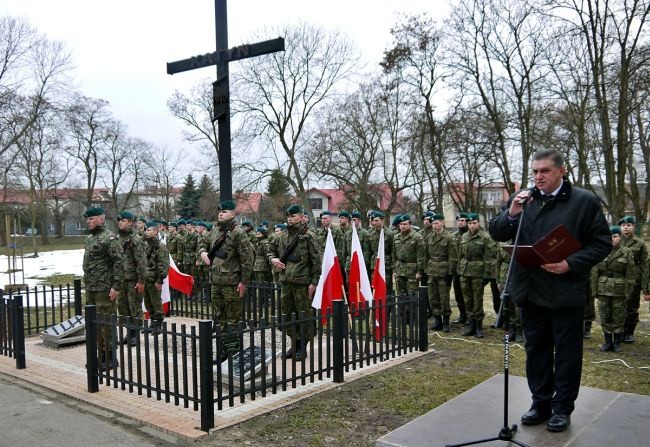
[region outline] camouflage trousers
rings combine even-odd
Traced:
[[[451,316],[450,297],[450,285],[444,277],[435,277],[429,276],[428,287],[429,301],[433,315],[440,316]]]
[[[624,332],[625,316],[625,298],[623,297],[598,296],[598,305],[602,329],[604,333],[615,334],[621,334]]]
[[[236,285],[218,285],[212,284],[211,291],[211,295],[213,318],[215,324],[219,324],[223,330],[228,324],[234,331],[242,318],[241,313],[241,299],[238,294]]]
[[[588,290],[587,297],[587,302],[585,306],[584,315],[584,322],[593,322],[596,317],[595,300],[593,295],[590,290]]]
[[[161,292],[156,289],[155,285],[155,281],[146,281],[145,283],[144,304],[146,309],[149,314],[149,317],[152,322],[156,321],[161,323],[164,319],[164,315],[162,303]]]
[[[395,283],[396,293],[397,295],[416,294],[418,293],[419,281],[417,278],[408,276],[396,276]]]
[[[271,271],[270,270],[268,271],[254,271],[253,273],[253,277],[254,281],[261,282],[273,282],[273,275]]]
[[[625,307],[626,311],[625,324],[637,324],[639,321],[639,311],[641,296],[641,288],[639,284],[635,285],[630,294],[625,300]]]
[[[135,287],[138,281],[134,280],[125,280],[123,289],[117,299],[117,306],[118,312],[121,317],[130,317],[134,321],[142,321],[142,296],[137,294]]]
[[[101,319],[108,320],[110,319],[110,315],[115,313],[116,306],[114,301],[110,301],[109,296],[110,289],[105,291],[86,291],[86,298],[87,304],[95,305],[97,310],[97,314]],[[108,357],[104,356],[105,351],[112,352],[112,328],[108,325],[101,325],[97,335],[97,345],[98,353],[100,353],[100,359]]]
[[[477,320],[482,321],[484,317],[483,301],[484,287],[483,278],[477,277],[461,276],[461,284],[463,296],[467,314],[471,318]]]
[[[301,319],[301,313],[304,312],[305,318],[309,318],[312,314],[311,301],[308,290],[309,284],[300,284],[282,283],[281,294],[281,311],[284,316],[289,319]],[[293,339],[302,339],[304,335],[305,340],[311,340],[315,333],[315,322],[312,321],[293,324],[288,326],[287,331],[288,335]]]

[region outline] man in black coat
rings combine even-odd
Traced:
[[[515,261],[507,288],[514,303],[521,307],[521,318],[526,337],[526,372],[533,403],[530,410],[521,417],[524,425],[535,425],[547,421],[547,429],[551,431],[567,430],[580,386],[583,346],[583,314],[588,292],[590,269],[605,258],[611,250],[611,235],[600,205],[595,195],[585,190],[572,186],[566,177],[563,157],[558,151],[544,150],[534,153],[532,165],[535,187],[517,193],[510,198],[507,209],[490,221],[489,232],[495,241],[509,241],[514,239],[518,226],[522,225],[518,245],[531,245],[562,223],[583,246],[558,263],[546,264],[533,268],[524,268]]]

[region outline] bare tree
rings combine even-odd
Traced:
[[[148,175],[143,179],[147,185],[146,191],[150,193],[155,194],[156,198],[149,211],[153,215],[161,217],[166,220],[170,220],[175,216],[173,195],[174,193],[173,189],[180,181],[184,174],[177,169],[183,159],[183,154],[179,151],[175,151],[165,147],[152,149],[156,156],[144,160],[145,164],[148,168]]]

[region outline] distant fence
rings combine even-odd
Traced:
[[[214,426],[214,411],[255,399],[319,380],[331,379],[336,382],[343,382],[345,373],[418,350],[428,350],[426,287],[421,287],[419,295],[389,297],[384,308],[388,315],[386,337],[375,339],[375,313],[381,308],[350,309],[342,301],[335,302],[332,313],[326,316],[315,310],[301,315],[284,316],[278,306],[276,286],[257,284],[249,288],[245,306],[247,319],[235,328],[221,328],[209,320],[198,321],[196,325],[163,324],[162,328],[153,328],[149,324],[120,319],[113,315],[97,315],[95,306],[86,306],[86,343],[88,392],[97,392],[100,384],[152,397],[201,412],[201,429],[207,431]],[[305,356],[283,356],[292,345],[288,333],[291,326],[295,331],[294,339],[311,340],[304,344]],[[102,349],[109,355],[98,356],[97,337],[99,331],[112,334],[110,347],[107,343]],[[191,298],[186,309],[199,309],[199,302]],[[132,330],[138,334],[133,344],[127,339]],[[248,318],[257,313],[259,319]]]
[[[1,355],[15,358],[17,370],[26,368],[25,353],[25,340],[23,328],[23,317],[24,313],[23,304],[23,297],[20,295],[16,295],[10,298],[0,298],[0,353]]]

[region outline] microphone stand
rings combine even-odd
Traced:
[[[480,444],[499,440],[510,442],[522,447],[529,447],[528,445],[514,439],[514,435],[518,427],[516,423],[509,427],[508,418],[509,376],[509,368],[510,346],[509,333],[507,330],[504,336],[504,416],[503,425],[497,436],[458,444],[447,444],[446,447],[460,447],[470,445]],[[515,261],[515,257],[519,241],[520,233],[524,215],[526,210],[527,198],[523,205],[522,211],[519,216],[519,223],[513,244],[513,248],[507,271],[504,287],[501,296],[501,302],[499,312],[497,316],[496,326],[499,327],[502,321],[509,322],[509,306],[510,296],[508,289],[510,282],[510,274]]]

